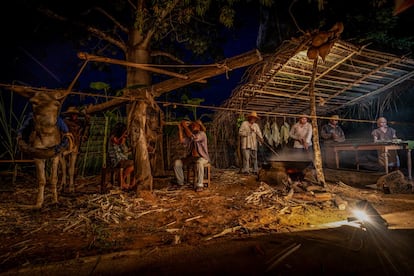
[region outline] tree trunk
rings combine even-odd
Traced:
[[[135,101],[131,106],[128,119],[130,132],[130,136],[133,147],[132,146],[132,151],[134,159],[134,172],[135,180],[137,184],[137,193],[141,190],[148,190],[152,191],[153,184],[153,180],[147,146],[148,145],[145,133],[145,129],[147,114],[147,104],[143,101]]]
[[[137,68],[127,67],[127,80],[128,96],[134,97],[135,100],[127,107],[128,117],[128,126],[130,133],[130,139],[134,161],[134,174],[137,185],[137,191],[147,189],[152,190],[153,180],[148,151],[148,144],[146,135],[147,107],[147,94],[145,91],[137,89],[134,87],[143,86],[147,86],[151,85],[151,76],[148,71]],[[139,45],[142,41],[142,37],[138,31],[135,30],[131,32],[129,37],[130,45],[137,45],[134,47],[129,47],[127,55],[127,61],[136,63],[145,64],[150,63],[150,52],[145,46]]]

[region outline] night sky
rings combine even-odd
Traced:
[[[75,77],[83,62],[75,55],[80,51],[90,52],[87,46],[83,49],[68,42],[59,31],[59,23],[50,30],[54,33],[39,34],[35,28],[37,20],[46,20],[18,6],[13,7],[13,2],[8,9],[2,9],[2,13],[0,30],[4,38],[0,55],[2,62],[1,67],[0,82],[4,84],[16,84],[50,88],[67,88]],[[279,19],[277,23],[271,12],[264,12],[259,18],[259,7],[251,4],[247,9],[239,10],[238,30],[226,31],[228,41],[224,47],[224,57],[231,57],[263,46],[263,41],[257,42],[260,28],[260,36],[263,40],[267,40],[267,45],[277,45],[279,37],[275,35],[276,29],[280,32],[286,31],[289,35],[292,31],[286,25],[292,21],[287,11],[288,6],[278,6],[273,13],[278,13]],[[201,89],[193,90],[193,97],[206,99],[201,105],[218,106],[230,95],[232,90],[238,85],[246,68],[242,68],[213,78],[208,79],[208,85]],[[96,66],[89,64],[86,69],[81,75],[74,89],[80,91],[90,90],[88,85],[93,81],[101,81],[110,84],[114,90],[125,87],[124,67],[116,65],[110,65],[103,71],[96,70]],[[309,8],[302,11],[294,10],[299,26],[312,26],[310,20],[314,16],[308,16],[316,7],[312,1]],[[412,8],[401,15],[406,20],[399,32],[412,32],[412,28],[407,26],[414,19]],[[330,11],[328,4],[325,14],[327,22],[344,18],[340,11]],[[359,1],[339,1],[339,2],[351,5]],[[352,37],[345,31],[344,36],[352,41]],[[71,104],[72,99],[68,98],[64,105]],[[296,31],[296,35],[300,35],[300,33]]]
[[[83,49],[65,40],[62,34],[54,33],[34,36],[31,32],[36,30],[31,27],[33,16],[36,21],[38,17],[27,13],[27,11],[17,12],[20,7],[13,7],[8,15],[4,9],[0,29],[3,36],[8,38],[8,43],[2,43],[2,49],[0,56],[2,62],[0,80],[1,84],[13,84],[62,89],[67,88],[75,77],[84,61],[76,57],[79,51],[90,52],[87,46]],[[241,13],[242,20],[240,29],[231,31],[225,30],[229,40],[224,47],[224,57],[231,57],[255,49],[258,29],[258,10],[254,13],[244,9]],[[227,75],[221,75],[208,79],[208,85],[193,92],[194,97],[206,99],[203,105],[216,106],[221,104],[230,94],[232,90],[239,82],[245,68],[232,71]],[[96,64],[89,63],[76,84],[74,91],[90,91],[89,85],[92,81],[109,83],[112,88],[116,90],[125,87],[125,67],[117,65],[109,65],[103,70],[96,70]],[[22,18],[28,23],[29,27],[22,25]],[[69,97],[64,104],[69,105],[71,100]]]

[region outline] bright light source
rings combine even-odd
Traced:
[[[353,210],[353,213],[356,218],[361,221],[369,221],[369,217],[366,213],[365,211],[361,210]]]

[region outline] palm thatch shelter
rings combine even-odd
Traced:
[[[238,133],[237,123],[245,114],[255,111],[263,118],[270,117],[276,117],[283,120],[296,117],[300,114],[310,114],[311,102],[310,89],[313,89],[317,119],[326,119],[332,114],[340,114],[343,120],[353,120],[357,119],[374,120],[376,116],[387,110],[397,95],[412,89],[414,78],[414,60],[404,56],[399,56],[370,49],[366,46],[358,46],[338,39],[324,58],[316,58],[316,63],[307,56],[307,51],[311,45],[312,41],[310,34],[284,42],[275,52],[263,56],[263,60],[249,67],[244,76],[240,85],[233,90],[231,95],[224,103],[221,110],[217,112],[211,129],[215,131],[213,144],[216,152],[213,157],[213,161],[217,167],[230,167],[235,158],[233,149],[237,149]]]

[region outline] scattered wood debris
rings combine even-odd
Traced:
[[[226,235],[226,234],[233,233],[242,228],[241,226],[234,226],[236,227],[227,228],[225,229],[221,232],[217,234],[207,238],[204,240],[209,240],[219,237]]]
[[[258,182],[254,176],[242,176],[235,170],[218,170],[212,176],[212,185],[201,193],[195,193],[191,185],[179,187],[167,184],[156,189],[149,195],[123,192],[115,187],[106,194],[90,193],[92,189],[88,188],[88,193],[78,193],[76,197],[61,195],[59,205],[46,204],[42,210],[35,211],[19,208],[19,204],[26,203],[32,200],[35,189],[30,180],[15,188],[12,196],[4,194],[0,206],[0,234],[3,238],[0,247],[0,264],[4,266],[10,265],[17,260],[25,260],[39,257],[39,252],[47,247],[49,254],[43,258],[50,258],[50,252],[60,256],[63,248],[66,256],[77,254],[92,254],[91,249],[96,251],[115,250],[155,246],[156,249],[164,245],[171,245],[183,243],[196,244],[201,241],[254,233],[266,233],[285,232],[312,228],[327,222],[342,220],[347,217],[347,209],[353,200],[365,199],[387,208],[392,204],[383,205],[383,192],[354,188],[341,182],[321,186],[303,179],[275,185],[269,181]],[[276,267],[283,255],[269,261],[269,267]],[[55,242],[56,238],[61,238],[64,242],[51,246],[43,244]],[[296,249],[296,245],[286,251],[287,256]],[[44,202],[51,202],[50,198],[46,198]],[[131,246],[131,238],[135,242]],[[413,204],[407,200],[406,204]]]
[[[314,185],[308,186],[302,183],[300,184],[294,182],[290,185],[295,187],[290,188],[287,194],[280,190],[274,188],[270,186],[264,182],[261,182],[259,188],[254,192],[250,195],[246,197],[246,202],[250,204],[258,205],[273,206],[278,206],[281,210],[287,206],[294,206],[298,204],[313,204],[318,202],[322,202],[331,201],[335,199],[335,195],[330,192],[326,191],[323,187]],[[301,189],[301,191],[297,190]]]

